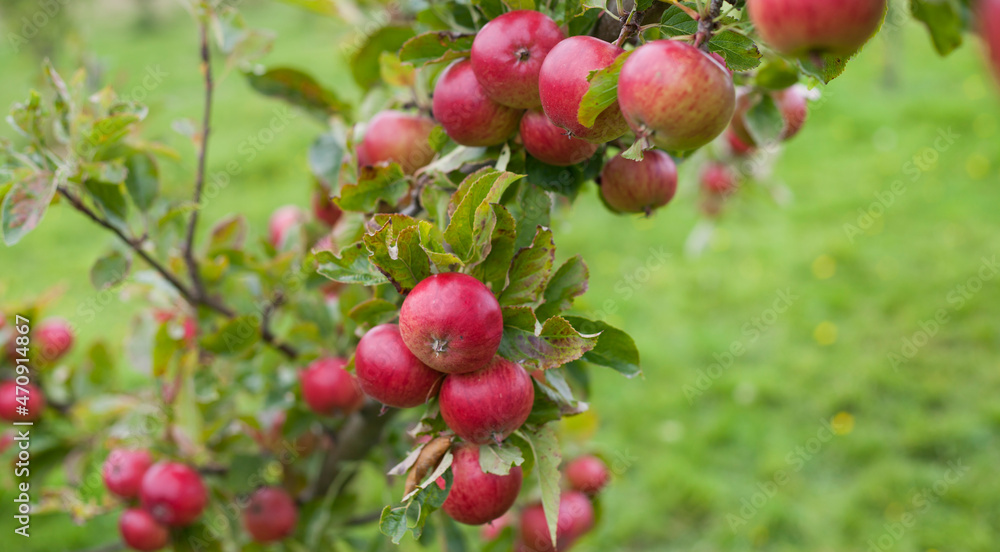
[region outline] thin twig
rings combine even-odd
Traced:
[[[633,36],[637,33],[641,26],[645,14],[645,10],[638,10],[638,3],[635,2],[632,9],[623,20],[622,27],[619,35],[615,43],[616,46],[620,48]]]
[[[206,22],[203,17],[200,21],[200,40],[201,70],[204,76],[205,90],[201,139],[199,146],[197,171],[195,183],[194,200],[195,208],[192,212],[188,224],[183,252],[184,257],[196,296],[200,299],[206,298],[206,291],[199,272],[193,249],[193,244],[201,207],[201,199],[205,176],[205,170],[208,144],[210,132],[210,124],[213,90],[213,85],[207,27]]]
[[[270,328],[270,322],[275,310],[284,304],[286,300],[282,293],[278,292],[272,300],[264,307],[261,318],[261,332],[262,340],[281,352],[290,359],[295,359],[298,355],[298,351],[290,345],[280,342],[273,333]]]
[[[193,305],[198,304],[191,291],[173,274],[141,248],[140,243],[127,236],[117,227],[93,211],[80,199],[63,186],[59,186],[57,191],[71,203],[74,208],[84,214],[94,222],[114,233],[121,241],[127,245],[173,286],[184,299]]]
[[[723,0],[711,0],[707,14],[699,19],[698,26],[698,30],[695,36],[695,46],[701,48],[704,52],[709,52],[709,43],[716,29],[721,9],[723,4]]]

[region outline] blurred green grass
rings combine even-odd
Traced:
[[[674,203],[651,219],[614,216],[603,209],[592,186],[553,222],[561,257],[582,253],[591,270],[590,290],[576,305],[586,315],[608,310],[607,321],[633,333],[642,353],[645,378],[628,382],[611,373],[595,372],[593,408],[600,429],[579,446],[602,449],[618,474],[603,500],[604,522],[577,549],[635,551],[870,550],[869,540],[884,550],[991,550],[1000,539],[1000,485],[995,476],[1000,421],[997,307],[1000,303],[1000,277],[988,279],[959,306],[954,293],[1000,252],[1000,99],[973,43],[942,61],[921,29],[910,26],[893,43],[876,39],[825,92],[801,135],[789,144],[771,178],[788,186],[795,201],[779,208],[759,189],[738,196],[719,223],[704,255],[685,257],[683,243],[697,220],[695,173],[682,166],[681,193]],[[182,151],[184,162],[164,166],[167,193],[186,195],[194,165],[191,145],[169,127],[176,118],[197,118],[202,101],[194,26],[187,15],[175,9],[154,29],[139,29],[131,17],[81,17],[81,40],[104,66],[110,83],[125,91],[137,86],[151,66],[168,74],[145,100],[152,107],[146,134]],[[70,210],[52,208],[39,228],[13,249],[0,249],[3,301],[32,296],[56,284],[66,289],[52,311],[80,323],[79,307],[96,296],[87,277],[91,262],[108,247],[109,239]],[[245,212],[257,237],[264,234],[268,215],[278,204],[307,202],[309,186],[304,151],[321,127],[300,115],[255,156],[207,208],[206,222],[235,211]],[[338,47],[350,31],[332,21],[285,7],[253,3],[244,11],[251,24],[276,30],[279,38],[266,63],[305,67],[347,98],[358,99]],[[250,91],[235,73],[219,83],[208,174],[243,156],[239,147],[285,108]],[[25,550],[69,550],[107,541],[115,521],[107,517],[80,528],[52,517],[35,519],[35,537],[18,543]],[[37,72],[36,59],[2,50],[0,65],[6,68],[0,104],[21,100]],[[123,335],[135,306],[114,299],[80,330],[82,340]],[[889,360],[941,308],[950,317],[910,360],[894,370]],[[898,180],[903,188],[869,230],[850,238],[846,229]],[[736,343],[746,350],[721,370],[709,370]],[[782,289],[795,298],[784,313],[768,312]],[[941,130],[957,135],[953,143],[930,155]],[[714,373],[703,393],[690,393],[701,373]],[[80,61],[68,53],[57,64],[67,72]],[[969,468],[955,479],[948,470],[953,461]],[[895,74],[895,85],[885,82],[888,62]],[[746,329],[763,320],[759,336]],[[917,498],[927,488],[934,503]],[[918,167],[913,158],[935,160]],[[916,522],[901,525],[908,512]],[[590,436],[584,428],[568,434]]]

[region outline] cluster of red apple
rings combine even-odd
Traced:
[[[51,318],[44,320],[29,333],[27,346],[18,344],[16,339],[19,334],[5,331],[7,323],[0,312],[0,335],[8,334],[4,349],[6,358],[10,364],[17,364],[16,359],[23,358],[22,352],[30,353],[29,357],[35,364],[47,364],[62,358],[72,347],[74,340],[73,332],[68,322],[60,318]],[[12,380],[0,382],[0,419],[12,422],[37,420],[41,415],[46,405],[45,397],[41,389],[30,383],[20,386],[22,390],[18,391],[18,385]],[[18,412],[18,407],[23,405],[24,396],[31,397],[27,415]]]
[[[560,496],[556,535],[556,543],[552,543],[551,535],[542,504],[536,502],[523,508],[519,517],[508,511],[520,489],[521,469],[513,468],[508,476],[484,474],[478,468],[478,448],[474,447],[475,456],[466,448],[457,448],[453,465],[457,478],[442,509],[459,522],[472,511],[480,515],[471,522],[493,516],[481,530],[483,541],[496,540],[508,526],[515,529],[514,552],[548,552],[569,550],[573,543],[594,527],[595,515],[592,498],[608,484],[610,473],[602,459],[589,455],[578,457],[567,464],[563,472],[569,487]],[[458,470],[470,472],[471,477],[465,477],[463,486],[459,487]]]
[[[150,552],[166,547],[170,539],[170,529],[190,525],[200,516],[208,501],[208,492],[199,473],[188,465],[164,460],[154,464],[151,454],[147,450],[113,449],[103,465],[102,476],[108,491],[133,504],[121,514],[119,527],[123,540],[130,548],[143,552]],[[261,487],[241,504],[243,525],[254,541],[264,543],[283,539],[293,532],[297,519],[297,508],[290,494],[280,487]]]

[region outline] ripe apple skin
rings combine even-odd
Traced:
[[[300,379],[303,398],[311,410],[321,415],[348,414],[357,410],[363,405],[365,397],[355,377],[344,369],[347,364],[347,360],[340,358],[321,358],[313,362],[304,370],[300,374]]]
[[[519,109],[536,108],[541,105],[538,89],[539,71],[548,52],[566,37],[558,25],[549,17],[537,11],[529,10],[516,10],[504,14],[487,23],[476,35],[471,50],[471,62],[476,78],[491,99],[503,105]]]
[[[667,204],[675,195],[677,184],[677,172],[676,165],[668,154],[658,150],[645,151],[643,161],[632,161],[619,155],[607,162],[602,170],[600,190],[603,197],[609,206],[620,212],[649,214],[655,209]]]
[[[355,373],[363,391],[369,396],[385,405],[400,408],[418,407],[436,394],[442,374],[430,368],[413,355],[403,342],[399,327],[394,324],[382,324],[371,329],[360,339],[355,354]]]
[[[141,552],[152,552],[166,547],[169,540],[169,532],[167,528],[156,521],[151,514],[142,509],[132,508],[124,511],[119,520],[119,529],[123,540],[128,547]]]
[[[151,514],[160,523],[174,527],[187,526],[198,518],[208,501],[207,491],[198,472],[185,464],[164,461],[155,464],[147,470],[143,477],[140,488],[140,497],[143,508]]]
[[[357,148],[357,156],[359,165],[363,166],[392,161],[399,163],[404,173],[410,174],[430,163],[435,154],[428,141],[435,124],[431,118],[393,110],[386,110],[375,115],[369,122],[363,139]]]
[[[886,0],[841,0],[834,2],[827,0],[747,0],[748,15],[765,43],[777,51],[788,56],[804,57],[816,54],[851,55],[859,49],[875,34],[886,11]]]
[[[258,489],[250,497],[247,505],[243,512],[242,519],[244,527],[256,542],[267,543],[281,540],[291,535],[294,531],[297,521],[297,508],[293,499],[283,488],[271,486]]]
[[[342,211],[330,200],[328,191],[324,189],[314,191],[312,202],[313,213],[316,219],[330,227],[334,227],[342,215]]]
[[[730,150],[733,155],[740,157],[753,153],[756,149],[754,146],[749,145],[742,141],[732,128],[728,128],[725,134],[726,140]]]
[[[1000,79],[1000,0],[979,0],[979,12],[980,30],[984,38],[992,64],[995,75]]]
[[[561,42],[551,50],[543,63],[539,76],[539,90],[544,113],[555,125],[570,132],[572,136],[596,144],[604,143],[622,136],[627,132],[628,127],[618,105],[613,105],[604,110],[597,118],[593,126],[589,128],[582,125],[578,118],[580,104],[590,85],[587,79],[591,71],[603,69],[612,63],[625,50],[596,38],[587,36],[573,36]]]
[[[472,276],[460,273],[441,273],[426,278],[417,284],[405,299],[400,310],[399,326],[404,343],[414,355],[433,369],[450,374],[472,372],[486,366],[494,357],[501,341],[503,330],[502,312],[498,300],[484,284]]]
[[[567,135],[566,131],[553,124],[543,112],[530,110],[525,113],[520,123],[520,136],[525,148],[530,155],[545,163],[556,166],[568,166],[583,162],[593,156],[597,149],[598,145]]]
[[[795,136],[804,125],[808,114],[808,102],[804,87],[796,85],[788,88],[770,93],[782,117],[784,124],[779,140],[788,140]],[[745,115],[760,99],[749,92],[742,92],[737,96],[736,107],[730,127],[732,132],[739,141],[752,148],[758,145],[745,125]]]
[[[576,491],[568,491],[561,494],[557,524],[557,546],[553,546],[542,504],[535,504],[523,510],[521,518],[521,538],[526,550],[533,552],[550,552],[566,550],[574,542],[591,529],[594,525],[594,512],[592,504],[585,494]]]
[[[737,180],[735,175],[728,165],[716,162],[709,162],[704,168],[701,175],[701,184],[703,189],[711,195],[722,196],[732,193],[737,188]]]
[[[589,495],[596,494],[606,486],[610,479],[610,473],[605,463],[595,456],[588,455],[579,457],[570,462],[565,469],[565,474],[570,485],[573,489]]]
[[[721,134],[731,121],[735,106],[735,90],[730,72],[714,58],[686,43],[668,40],[655,40],[636,49],[624,63],[619,77],[618,100],[621,110],[633,131],[640,136],[648,136],[654,144],[668,151],[690,151],[708,143]]]
[[[34,421],[40,418],[46,405],[45,397],[41,389],[30,383],[20,387],[24,390],[19,393],[17,384],[13,381],[0,382],[0,418],[10,422]],[[22,406],[27,407],[28,415],[20,415],[17,409]],[[26,396],[27,400],[23,405],[18,399]]]
[[[515,502],[522,486],[522,469],[516,465],[507,476],[483,473],[479,463],[479,446],[464,444],[453,449],[454,458],[452,463],[453,483],[442,509],[454,520],[467,525],[481,525],[492,521],[504,515]],[[436,482],[443,489],[445,484],[442,478]]]
[[[122,498],[132,498],[138,496],[143,476],[152,464],[152,458],[149,452],[145,450],[113,449],[109,454],[102,468],[102,475],[104,483],[109,491]]]
[[[40,354],[40,360],[51,362],[57,360],[66,354],[72,346],[74,341],[72,330],[68,322],[60,318],[50,318],[42,322],[34,331],[35,346]]]
[[[282,249],[290,239],[290,234],[300,226],[305,221],[305,215],[299,207],[291,205],[286,205],[275,210],[270,218],[268,227],[269,233],[269,243],[277,249]]]
[[[530,414],[534,399],[534,388],[531,378],[520,364],[498,356],[486,367],[473,373],[449,374],[442,385],[439,400],[441,414],[448,427],[467,442],[477,444],[500,442],[521,426]]]
[[[470,60],[461,60],[448,67],[439,77],[434,91],[432,106],[435,119],[442,125],[449,137],[461,145],[477,147],[498,145],[506,141],[516,130],[523,110],[501,105],[490,98],[477,80]]]

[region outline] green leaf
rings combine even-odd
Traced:
[[[89,349],[87,355],[89,365],[86,372],[88,381],[92,384],[100,386],[105,385],[114,380],[115,369],[114,355],[107,345],[102,341],[96,341]]]
[[[497,219],[491,204],[498,203],[506,190],[513,183],[523,177],[514,173],[491,170],[475,173],[466,179],[453,196],[450,208],[453,212],[449,224],[444,233],[445,240],[450,244],[456,256],[468,265],[476,264],[486,257]]]
[[[910,0],[910,7],[914,18],[925,25],[932,39],[935,48],[940,55],[944,56],[949,54],[963,44],[963,34],[966,29],[966,21],[971,21],[970,12],[967,5],[957,0]]]
[[[92,267],[90,273],[90,279],[95,288],[99,290],[103,290],[115,286],[126,278],[129,272],[131,265],[131,259],[118,251],[114,251],[99,258]]]
[[[344,155],[344,145],[341,140],[332,130],[318,136],[310,146],[307,156],[310,170],[320,183],[324,185],[327,189],[334,190],[339,181],[339,176]]]
[[[502,475],[508,475],[513,466],[519,466],[524,462],[524,458],[520,449],[516,446],[509,442],[503,442],[498,446],[494,444],[480,445],[479,465],[483,473]]]
[[[340,257],[329,251],[318,251],[315,256],[319,264],[317,269],[318,273],[332,280],[343,283],[370,286],[387,283],[389,279],[377,269],[370,261],[367,248],[360,242],[342,249]]]
[[[405,295],[418,283],[430,275],[430,263],[427,255],[421,247],[419,231],[412,218],[400,216],[392,218],[373,234],[365,234],[364,242],[370,253],[372,262],[386,275],[399,293]],[[408,222],[396,222],[408,218]]]
[[[490,241],[489,252],[485,259],[473,268],[470,274],[482,281],[495,293],[505,288],[507,284],[507,274],[515,252],[516,232],[516,221],[503,205],[491,204],[495,221]]]
[[[543,509],[550,532],[550,543],[558,542],[556,536],[560,499],[560,477],[559,466],[561,462],[561,453],[554,429],[550,424],[544,424],[533,433],[527,432],[520,432],[528,442],[532,450],[538,472]]]
[[[87,180],[94,180],[102,183],[111,184],[120,184],[125,182],[128,172],[126,167],[122,162],[116,161],[110,162],[99,162],[83,163],[81,166],[81,176]]]
[[[304,109],[311,114],[321,119],[325,119],[334,114],[348,110],[348,105],[337,98],[335,94],[322,86],[312,76],[296,69],[282,67],[270,69],[260,74],[253,72],[244,73],[251,87],[263,95],[283,100],[291,104]]]
[[[779,90],[787,88],[797,83],[799,78],[798,67],[794,64],[783,58],[774,57],[766,60],[756,73],[755,82],[757,86],[773,90]]]
[[[828,83],[842,74],[846,67],[847,63],[852,56],[837,56],[828,54],[821,56],[818,60],[808,59],[799,59],[799,65],[802,72],[819,80],[824,83]]]
[[[382,533],[390,537],[394,544],[398,544],[408,531],[412,532],[415,538],[419,538],[427,519],[428,515],[442,506],[453,483],[453,476],[449,469],[453,460],[452,452],[446,452],[438,466],[411,494],[406,496],[398,506],[386,506],[380,518],[379,528]],[[442,489],[436,484],[437,478],[444,478],[446,486]]]
[[[469,548],[465,534],[449,516],[442,516],[441,518],[444,531],[445,552],[466,552]]]
[[[351,60],[351,70],[355,80],[361,88],[369,88],[380,80],[380,68],[379,57],[382,52],[390,51],[394,52],[410,39],[414,37],[415,33],[410,26],[396,25],[390,25],[381,28],[371,33],[365,43],[355,54]]]
[[[761,54],[755,43],[750,39],[731,30],[727,30],[720,33],[715,33],[709,43],[709,51],[718,53],[724,58],[729,69],[736,72],[745,72],[753,69],[760,64]],[[677,6],[671,6],[662,14],[660,30],[665,37],[669,37],[693,35],[697,32],[698,23]],[[734,23],[734,19],[726,17],[720,20],[720,25],[728,25]],[[697,9],[693,3],[686,3],[687,6]]]
[[[140,152],[129,156],[125,161],[125,167],[127,171],[125,182],[126,188],[135,205],[144,213],[151,207],[159,192],[159,174],[158,167],[152,155]]]
[[[545,191],[557,193],[574,200],[586,179],[585,176],[584,165],[578,164],[566,167],[549,165],[529,155],[524,162],[527,174],[526,180]]]
[[[759,100],[748,109],[744,116],[745,127],[757,144],[762,145],[775,143],[779,140],[785,124],[780,111],[772,98],[769,94],[759,95]]]
[[[209,255],[224,250],[237,249],[242,249],[247,233],[247,223],[245,219],[242,215],[230,215],[216,223],[211,230],[208,246]]]
[[[520,250],[514,257],[508,273],[508,284],[498,298],[501,305],[507,306],[520,305],[537,305],[541,303],[543,292],[551,274],[555,255],[555,248],[551,231],[539,226],[531,246]]]
[[[492,20],[506,12],[503,0],[473,0],[472,3],[482,11],[486,19]]]
[[[334,0],[277,0],[280,2],[301,8],[317,14],[333,17],[340,17],[340,12]]]
[[[580,358],[596,346],[598,335],[582,335],[565,319],[555,315],[544,322],[540,330],[536,333],[505,325],[499,353],[503,357],[521,364],[527,369],[548,370]]]
[[[455,255],[446,251],[443,245],[443,236],[440,230],[430,222],[422,220],[418,222],[418,229],[421,247],[427,255],[429,259],[435,266],[439,272],[452,272],[457,271],[464,267],[464,263]]]
[[[588,128],[593,126],[598,116],[610,107],[617,103],[617,95],[618,77],[622,66],[632,52],[631,51],[620,54],[611,64],[604,68],[590,72],[588,76],[589,88],[581,100],[578,113],[578,122]]]
[[[241,315],[226,321],[219,330],[204,337],[201,341],[202,347],[207,351],[222,355],[235,355],[247,350],[260,340],[259,318],[254,315]]]
[[[380,298],[375,297],[362,302],[354,306],[349,312],[349,317],[359,325],[365,326],[373,326],[387,322],[396,316],[399,308],[395,304]]]
[[[11,246],[18,242],[40,222],[53,198],[57,185],[57,180],[50,172],[39,172],[27,176],[14,182],[10,189],[6,194],[0,207],[0,213],[5,245]]]
[[[420,66],[432,63],[446,62],[468,56],[471,48],[474,35],[465,34],[446,31],[433,31],[421,34],[407,41],[400,49],[399,57],[402,62]]]
[[[511,307],[502,307],[502,312],[504,325],[523,330],[532,334],[535,332],[537,319],[533,310],[527,306],[515,306]]]
[[[504,3],[512,10],[536,10],[536,5],[535,0],[504,0]]]
[[[383,201],[390,205],[395,205],[409,193],[409,183],[400,166],[396,163],[391,163],[387,165],[365,166],[360,168],[359,180],[357,184],[349,184],[342,186],[339,196],[334,198],[334,202],[342,209],[349,211],[370,212],[376,209],[379,201]]]
[[[120,228],[124,228],[126,224],[128,212],[128,206],[122,185],[112,184],[92,180],[88,180],[84,183],[84,187],[88,192],[91,197],[108,219],[112,223]]]
[[[578,255],[566,261],[556,272],[548,282],[543,295],[544,302],[534,311],[539,320],[544,320],[569,308],[572,304],[575,297],[581,295],[587,290],[589,273],[588,269],[582,258]]]
[[[523,180],[518,187],[515,194],[507,194],[511,197],[505,197],[503,204],[514,217],[517,223],[515,249],[519,249],[530,245],[533,240],[538,226],[548,226],[550,222],[550,217],[553,201],[551,196],[544,189]]]
[[[585,334],[591,334],[600,333],[596,346],[581,357],[583,361],[611,368],[627,377],[632,378],[642,373],[639,363],[639,352],[632,338],[622,330],[613,327],[602,321],[594,321],[579,317],[567,316],[566,320],[578,331]]]

